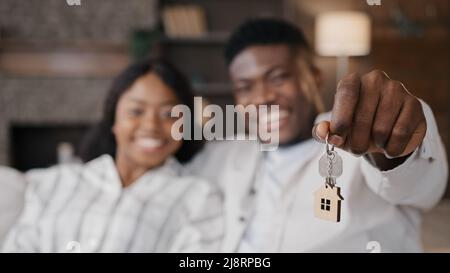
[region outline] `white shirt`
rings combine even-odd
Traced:
[[[259,192],[257,196],[256,203],[250,216],[249,224],[240,243],[239,252],[273,252],[277,249],[271,249],[271,242],[275,241],[277,236],[281,236],[275,227],[282,225],[281,210],[282,199],[285,193],[283,192],[289,182],[296,177],[297,173],[308,163],[307,158],[314,153],[315,141],[311,139],[304,142],[288,147],[283,147],[271,152],[265,152],[262,161],[257,179],[258,186],[255,190]]]
[[[19,220],[9,233],[4,245],[4,252],[168,252],[191,251],[217,251],[223,235],[221,197],[220,192],[214,189],[210,183],[191,177],[180,177],[179,173],[181,168],[176,160],[171,158],[161,167],[149,171],[128,187],[123,188],[113,159],[109,155],[104,155],[84,165],[62,165],[47,169],[31,171],[25,176],[29,184],[26,194],[25,210]]]
[[[299,146],[288,148],[292,153],[288,152],[280,161],[271,164],[281,182],[281,187],[274,187],[275,183],[268,177],[263,155],[257,143],[249,141],[230,141],[211,144],[190,165],[191,172],[208,178],[218,183],[225,193],[226,232],[222,250],[226,252],[245,251],[264,252],[368,252],[367,247],[373,241],[379,243],[382,252],[418,252],[422,250],[421,241],[421,211],[431,209],[441,198],[446,186],[448,172],[446,154],[431,110],[426,104],[422,103],[427,123],[427,132],[421,146],[402,164],[390,171],[381,171],[372,165],[363,157],[358,157],[341,150],[337,150],[343,160],[343,175],[337,179],[337,185],[341,187],[342,203],[341,222],[335,223],[319,219],[314,216],[314,192],[325,182],[318,172],[318,162],[324,151],[324,144],[309,142]],[[280,150],[274,154],[274,158],[286,153]],[[286,167],[280,162],[288,162]]]

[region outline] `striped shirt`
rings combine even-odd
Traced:
[[[3,246],[3,252],[211,252],[218,251],[223,235],[223,222],[222,197],[219,191],[215,189],[211,183],[192,177],[180,177],[181,165],[172,157],[161,167],[149,171],[128,187],[123,189],[113,158],[105,155],[83,165],[61,165],[43,170],[30,171],[25,176],[29,183],[25,197],[25,207],[18,221],[10,231]]]

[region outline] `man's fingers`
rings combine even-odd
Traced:
[[[350,74],[340,81],[337,88],[332,113],[330,128],[330,134],[329,141],[336,146],[343,146],[351,128],[353,119],[354,112],[358,102],[361,85],[361,80],[359,74]]]
[[[393,128],[385,149],[386,154],[391,157],[405,156],[413,152],[415,147],[419,146],[426,132],[426,124],[425,119],[421,110],[421,104],[417,99],[411,98],[405,102]]]
[[[317,141],[321,143],[326,143],[326,139],[328,134],[328,139],[330,144],[332,144],[337,147],[342,149],[347,150],[347,147],[343,147],[345,146],[343,144],[338,146],[339,145],[334,145],[334,144],[330,142],[330,134],[329,136],[330,130],[330,121],[321,121],[314,126],[312,132],[313,138]]]
[[[369,153],[383,153],[389,157],[405,156],[413,152],[420,144],[426,132],[426,123],[422,108],[419,100],[410,94],[400,82],[392,80],[382,71],[376,70],[362,77],[357,74],[352,74],[346,77],[339,83],[336,93],[330,122],[320,122],[313,129],[313,137],[323,143],[328,135],[328,143],[357,155]]]
[[[388,141],[397,118],[399,115],[403,105],[404,101],[404,94],[400,91],[404,89],[402,83],[394,81],[390,81],[387,85],[384,93],[382,93],[376,114],[374,122],[372,129],[372,137],[377,147],[384,149]],[[401,85],[401,89],[399,90],[399,85]]]
[[[359,98],[353,118],[352,129],[347,141],[350,151],[354,154],[361,155],[367,152],[370,147],[372,127],[376,111],[378,106],[380,95],[385,84],[386,77],[376,71],[370,73],[363,77],[361,84],[361,89],[359,94]]]
[[[313,138],[317,141],[323,143],[325,143],[326,137],[329,131],[330,123],[329,121],[323,121],[318,123],[313,127],[312,134]]]
[[[313,127],[312,131],[312,135],[315,140],[321,143],[325,143],[326,141],[326,137],[329,132],[330,126],[330,122],[328,121],[323,121],[318,123]],[[375,146],[374,142],[370,142],[368,152],[373,153],[377,152],[379,153],[383,153],[383,150]],[[345,150],[349,150],[349,148],[341,145],[342,146],[335,146],[337,147]]]

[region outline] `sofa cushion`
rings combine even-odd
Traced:
[[[0,167],[0,248],[10,228],[14,224],[22,210],[23,209],[24,201],[25,188],[26,184],[24,176],[19,172],[9,168],[5,167]]]

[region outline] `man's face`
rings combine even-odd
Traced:
[[[313,105],[308,101],[300,86],[300,71],[296,64],[296,56],[288,45],[279,44],[281,45],[261,45],[248,47],[236,56],[231,63],[229,67],[229,71],[234,88],[234,95],[236,104],[240,104],[245,106],[252,105],[258,106],[263,105],[279,105],[280,112],[278,117],[274,117],[264,118],[264,120],[272,120],[272,130],[278,128],[279,132],[279,144],[284,145],[301,141],[311,137],[311,131],[316,112]],[[261,117],[258,118],[261,123]]]

